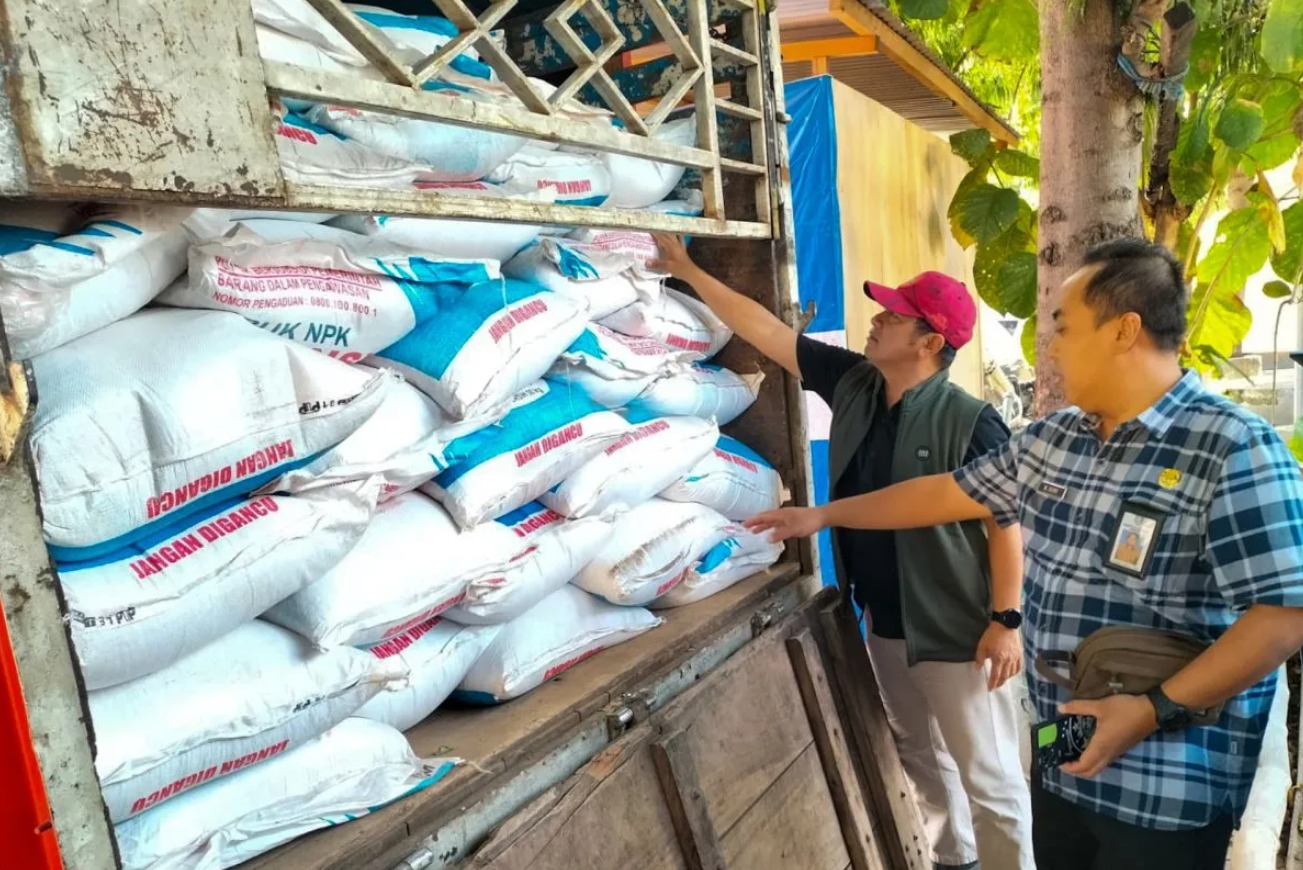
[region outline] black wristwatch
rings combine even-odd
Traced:
[[[1008,609],[1001,611],[993,611],[991,617],[992,621],[1008,629],[1015,630],[1021,626],[1022,622],[1022,616],[1019,610],[1015,609]]]
[[[1163,692],[1161,686],[1157,686],[1149,691],[1146,696],[1155,709],[1158,728],[1165,732],[1177,731],[1188,727],[1194,718],[1191,711],[1175,703]]]

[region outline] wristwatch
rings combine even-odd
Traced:
[[[993,611],[991,617],[992,621],[1014,631],[1022,625],[1022,615],[1018,609],[1008,609],[1001,611]]]
[[[1155,709],[1158,728],[1165,732],[1177,731],[1189,726],[1193,719],[1192,712],[1171,700],[1163,691],[1160,685],[1149,691],[1146,696]]]

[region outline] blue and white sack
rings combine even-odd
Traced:
[[[710,364],[700,363],[692,366],[673,370],[654,381],[630,406],[643,412],[665,416],[695,416],[714,419],[720,426],[727,425],[743,413],[754,403],[764,376],[760,372],[744,375]]]
[[[663,498],[674,501],[700,503],[713,508],[731,520],[739,522],[780,506],[783,499],[783,485],[778,472],[755,451],[733,438],[723,435],[713,450],[678,481],[659,494]]]
[[[655,339],[636,338],[622,335],[593,322],[558,359],[549,372],[550,379],[570,384],[599,404],[612,408],[623,407],[637,398],[655,379],[668,372],[687,366],[693,355],[689,352],[676,350]]]
[[[665,274],[649,268],[645,259],[623,251],[608,249],[567,239],[544,237],[503,265],[503,274],[530,281],[585,304],[591,319],[598,320],[636,303],[650,304],[660,297]]]
[[[686,574],[681,582],[664,595],[652,602],[649,606],[656,609],[683,606],[705,599],[773,565],[782,556],[784,545],[769,542],[766,534],[754,534],[739,526],[730,526],[728,530],[730,536],[707,552]]]

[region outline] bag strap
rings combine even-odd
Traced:
[[[1047,680],[1071,692],[1075,690],[1070,675],[1070,669],[1075,660],[1075,654],[1069,651],[1057,650],[1050,650],[1038,654],[1035,663],[1038,674]],[[1056,666],[1066,666],[1067,671],[1057,669]]]

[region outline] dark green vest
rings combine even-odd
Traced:
[[[910,664],[920,661],[972,662],[977,644],[990,623],[990,586],[986,536],[980,520],[926,528],[895,531],[901,588],[902,615]],[[943,370],[904,394],[893,461],[893,483],[921,476],[952,471],[961,467],[984,403],[949,382],[947,370]],[[837,385],[833,403],[829,450],[830,492],[835,492],[838,482],[871,429],[885,383],[879,371],[867,361],[848,372]],[[850,597],[850,580],[844,574],[838,530],[833,529],[833,550],[838,582],[845,599]]]

